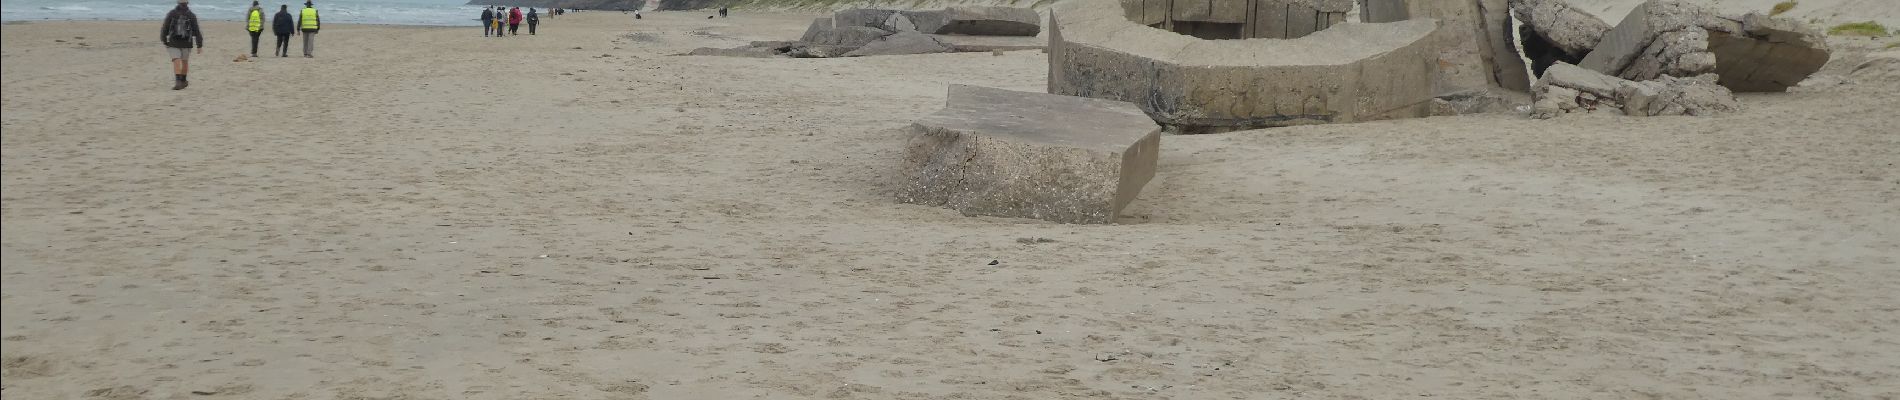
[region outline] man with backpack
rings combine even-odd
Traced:
[[[252,5],[247,11],[247,30],[251,38],[251,52],[250,57],[254,58],[258,57],[257,51],[261,34],[263,30],[264,17],[258,1],[254,0]]]
[[[188,0],[178,0],[177,6],[166,15],[160,37],[166,47],[174,68],[175,80],[174,90],[181,90],[188,86],[188,60],[193,48],[202,55],[203,39],[196,16],[188,7]]]
[[[306,7],[301,11],[301,15],[298,19],[298,25],[303,37],[303,49],[305,58],[313,58],[314,42],[314,37],[320,29],[320,23],[317,11],[314,7],[313,1],[306,1]]]
[[[290,38],[296,31],[295,23],[287,9],[287,5],[280,5],[280,11],[273,16],[273,26],[272,30],[277,39],[274,55],[282,57],[288,57],[288,47],[290,43]]]
[[[484,30],[483,34],[486,38],[491,34],[495,15],[491,7],[484,7],[480,16],[480,20]]]
[[[536,28],[539,21],[539,17],[536,9],[530,8],[525,18],[525,20],[528,25],[531,35],[536,35]]]

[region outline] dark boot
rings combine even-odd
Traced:
[[[188,86],[188,81],[186,75],[178,74],[175,77],[175,84],[172,90],[182,90]]]

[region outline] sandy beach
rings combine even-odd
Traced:
[[[963,216],[947,209],[895,203],[890,192],[909,121],[941,108],[949,83],[1042,91],[1048,62],[1039,51],[822,59],[678,57],[687,50],[797,37],[815,15],[659,12],[637,21],[619,13],[585,12],[546,21],[538,35],[485,39],[476,28],[333,25],[320,34],[316,57],[231,62],[248,40],[237,22],[207,22],[209,46],[192,60],[191,88],[175,92],[155,22],[41,22],[0,25],[0,193],[5,399],[1710,399],[1900,399],[1900,110],[1900,64],[1856,73],[1855,67],[1895,39],[1836,39],[1834,63],[1793,93],[1741,95],[1745,111],[1725,116],[1636,118],[1597,114],[1538,121],[1512,113],[1163,137],[1159,174],[1114,226]]]

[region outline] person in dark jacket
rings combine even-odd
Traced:
[[[181,90],[188,86],[188,61],[193,48],[201,55],[204,40],[197,17],[188,7],[188,0],[178,0],[177,6],[166,15],[159,37],[166,47],[174,68],[175,80],[174,90]]]
[[[528,25],[531,35],[535,35],[537,26],[539,21],[539,17],[536,9],[530,8],[525,18],[525,20]]]
[[[288,57],[288,47],[290,44],[290,38],[296,30],[295,23],[292,16],[287,10],[287,5],[280,5],[280,11],[273,16],[272,31],[276,37],[276,46],[273,54],[282,57]]]
[[[492,9],[488,7],[484,7],[482,12],[480,18],[484,30],[483,37],[488,37],[491,33],[495,14]]]

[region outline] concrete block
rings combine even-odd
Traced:
[[[950,88],[946,108],[913,124],[895,197],[899,202],[947,207],[968,215],[1042,219],[1064,223],[1110,224],[1154,176],[1159,150],[1158,128],[1137,107],[1123,102],[957,85]]]
[[[1427,39],[1440,28],[1436,20],[1423,19],[1384,24],[1343,24],[1297,39],[1201,40],[1165,31],[1141,27],[1126,18],[1118,0],[1068,0],[1051,8],[1049,93],[1133,102],[1158,122],[1186,133],[1211,132],[1319,123],[1342,123],[1382,119],[1422,117],[1428,114],[1438,53]]]

